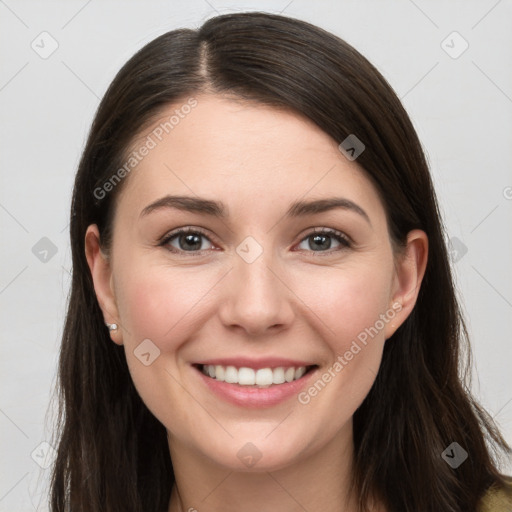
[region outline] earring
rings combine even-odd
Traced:
[[[118,329],[118,325],[114,323],[112,324],[106,323],[107,328],[108,326],[109,331],[116,331]]]

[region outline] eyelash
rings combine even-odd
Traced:
[[[328,228],[324,228],[316,229],[307,234],[298,242],[301,243],[314,235],[328,235],[337,240],[342,246],[334,250],[320,251],[305,251],[313,254],[314,257],[329,255],[352,247],[352,242],[350,238],[343,233],[333,229]],[[196,234],[204,237],[213,243],[205,232],[199,228],[187,228],[174,231],[165,236],[159,241],[158,245],[166,247],[171,252],[179,256],[187,257],[192,256],[202,256],[206,250],[186,251],[179,250],[168,245],[171,240],[180,235],[185,234]]]

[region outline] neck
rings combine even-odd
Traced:
[[[352,472],[353,450],[352,425],[351,422],[327,444],[312,454],[305,456],[298,449],[296,459],[284,467],[277,469],[242,471],[221,466],[201,454],[191,451],[169,435],[169,445],[175,476],[168,512],[251,512],[261,512],[261,510],[278,510],[282,512],[340,512],[357,512],[356,498],[349,489]],[[303,453],[307,453],[307,448],[302,448]]]

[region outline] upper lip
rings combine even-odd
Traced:
[[[233,366],[237,368],[246,367],[256,369],[267,368],[290,367],[296,367],[294,368],[303,367],[314,366],[315,364],[311,362],[295,360],[286,358],[280,358],[270,357],[254,359],[255,358],[241,357],[232,357],[230,358],[218,358],[199,361],[193,364],[200,365],[210,365]]]

